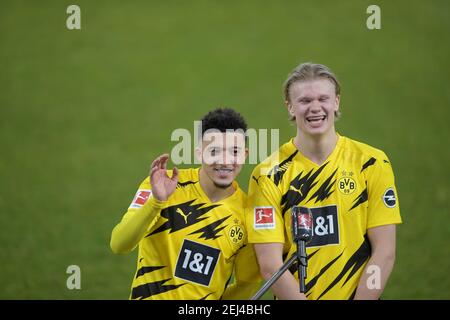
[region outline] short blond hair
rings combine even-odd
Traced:
[[[299,65],[290,73],[287,79],[284,83],[284,95],[285,101],[290,102],[290,88],[295,82],[299,82],[308,81],[319,79],[327,79],[333,84],[335,88],[335,92],[336,96],[340,95],[340,85],[334,73],[325,65],[308,62]],[[340,114],[339,109],[335,114],[335,118],[339,118]],[[292,117],[291,120],[295,120],[295,117]]]

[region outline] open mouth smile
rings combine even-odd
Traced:
[[[229,173],[233,172],[233,169],[225,168],[214,168],[214,171],[221,173]]]
[[[306,120],[311,123],[316,122],[322,121],[326,119],[326,115],[322,115],[320,116],[312,116],[306,117]]]

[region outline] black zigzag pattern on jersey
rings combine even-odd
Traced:
[[[350,296],[348,300],[354,300],[355,295],[357,290],[357,287],[356,287]]]
[[[185,283],[178,285],[165,285],[163,284],[170,280],[173,278],[170,278],[166,279],[137,286],[132,289],[131,298],[132,299],[144,299],[154,295],[160,294],[169,291],[174,290],[184,285]]]
[[[222,291],[222,295],[220,296],[219,300],[223,300],[223,296],[225,292],[227,287],[230,282],[233,275],[232,273],[227,280],[224,286]]]
[[[371,247],[370,242],[366,234],[364,237],[364,240],[361,246],[349,260],[350,261],[346,264],[353,264],[353,267],[342,286],[344,286],[368,259],[370,258],[371,254]],[[353,262],[351,261],[352,259],[353,257]]]
[[[203,297],[198,300],[206,300],[208,296],[209,296],[213,293],[211,292],[209,293]]]
[[[374,164],[375,164],[376,160],[375,158],[371,157],[367,162],[363,164],[361,171],[361,172],[365,170],[368,167]]]
[[[297,271],[298,273],[298,260],[297,260],[289,267],[289,271],[294,275]],[[312,253],[307,255],[307,258],[308,260],[312,258],[320,249],[315,250],[317,251],[312,252]],[[293,253],[294,256],[297,253]],[[291,254],[291,256],[288,260],[293,256]]]
[[[276,165],[269,171],[268,176],[269,180],[273,175],[273,180],[276,186],[277,185],[278,186],[283,176],[292,162],[292,160],[298,152],[298,150],[297,150],[287,158],[280,163]]]
[[[353,206],[351,207],[349,211],[355,208],[361,204],[367,201],[368,201],[368,194],[367,185],[366,187],[357,197],[353,202],[354,202]]]
[[[219,228],[218,227],[232,215],[229,215],[210,224],[195,231],[189,234],[193,235],[192,234],[202,233],[199,237],[199,238],[203,238],[206,240],[220,238],[218,237],[222,236],[217,234],[222,230],[228,226],[226,225],[225,225]]]
[[[293,206],[297,205],[306,198],[309,192],[317,183],[316,179],[329,162],[327,162],[324,164],[314,172],[312,170],[308,172],[304,177],[303,175],[303,171],[290,182],[289,190],[283,195],[281,201],[282,213],[284,214],[289,209]]]
[[[150,272],[156,271],[165,267],[166,266],[143,266],[145,267],[141,267],[136,273],[136,274],[135,278],[139,278],[138,277],[143,275],[147,273],[152,273]]]
[[[315,198],[317,199],[313,202],[316,203],[322,201],[328,198],[334,191],[335,190],[330,190],[335,186],[336,178],[333,182],[332,180],[337,172],[337,168],[324,182],[317,190],[309,199],[308,202]]]
[[[343,252],[342,253],[328,263],[322,268],[321,269],[317,275],[307,283],[306,283],[305,287],[307,294],[306,296],[308,297],[313,292],[309,292],[314,286],[317,282],[320,277],[340,258],[342,256]]]
[[[183,182],[178,182],[177,185],[176,189],[177,188],[182,188],[187,186],[190,185],[197,183],[199,181],[187,181]]]
[[[201,217],[205,214],[216,207],[221,205],[214,205],[203,207],[206,203],[200,203],[193,205],[193,203],[196,199],[172,206],[166,208],[161,211],[161,217],[169,220],[147,235],[146,237],[150,236],[157,233],[165,231],[170,229],[170,233],[180,230],[206,219],[206,217]]]
[[[337,276],[330,284],[320,295],[318,298],[319,299],[323,296],[337,284],[350,269],[350,273],[342,286],[353,276],[370,257],[371,253],[371,245],[366,234],[363,241],[361,245],[349,259],[341,271]]]

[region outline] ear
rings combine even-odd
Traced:
[[[203,162],[202,155],[202,142],[201,142],[198,144],[200,145],[195,148],[195,155],[198,162],[198,163],[202,163]]]
[[[290,115],[293,116],[294,116],[294,111],[292,105],[288,100],[285,100],[285,104],[287,108]]]
[[[340,95],[337,95],[335,101],[335,106],[334,110],[336,113],[339,109],[340,103]]]

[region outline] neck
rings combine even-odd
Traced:
[[[326,133],[322,135],[318,136],[313,136],[306,134],[298,129],[295,139],[294,137],[294,143],[297,148],[302,154],[315,163],[321,166],[333,151],[337,144],[338,136],[334,130],[330,130]]]
[[[236,191],[232,184],[228,187],[224,188],[217,187],[214,183],[204,171],[200,167],[199,174],[199,182],[202,189],[211,202],[217,202],[222,200],[230,196]]]

